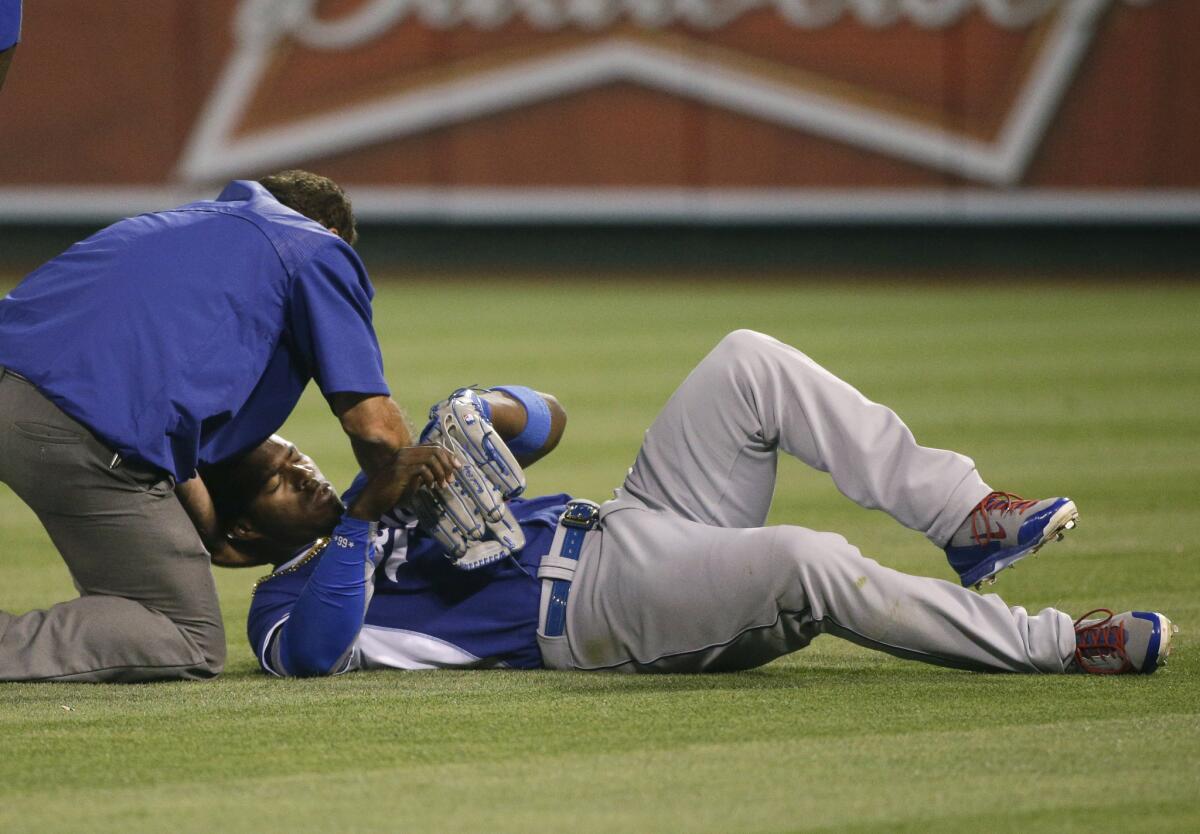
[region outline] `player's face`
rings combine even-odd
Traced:
[[[330,532],[336,525],[343,511],[343,506],[337,493],[313,461],[289,442],[275,435],[250,453],[241,469],[245,476],[256,479],[257,489],[245,515],[257,533],[282,544],[300,546]]]

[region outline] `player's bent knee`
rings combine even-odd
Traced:
[[[739,354],[758,349],[772,338],[760,332],[748,329],[739,329],[726,334],[717,345],[713,352],[730,352]]]
[[[707,369],[709,374],[717,374],[719,379],[743,377],[747,363],[752,363],[756,357],[762,355],[767,345],[773,341],[770,337],[756,331],[740,328],[725,335],[700,363],[700,367]]]

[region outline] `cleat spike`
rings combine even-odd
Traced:
[[[1062,541],[1065,537],[1063,532],[1060,532],[1056,534],[1056,541]]]

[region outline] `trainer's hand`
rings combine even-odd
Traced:
[[[420,485],[435,488],[447,485],[453,478],[460,465],[451,452],[442,447],[433,445],[402,447],[386,464],[375,471],[347,512],[350,517],[362,520],[376,521],[387,511],[410,496]]]

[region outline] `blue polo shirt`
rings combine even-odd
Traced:
[[[234,181],[215,199],[123,220],[78,243],[31,274],[0,303],[0,364],[27,377],[40,391],[122,456],[148,463],[184,480],[201,464],[219,461],[258,444],[284,423],[311,377],[327,397],[338,392],[389,394],[371,318],[372,287],[362,263],[348,244],[321,226],[279,203],[257,182]]]
[[[22,8],[21,0],[0,0],[0,53],[14,46],[20,39]]]

